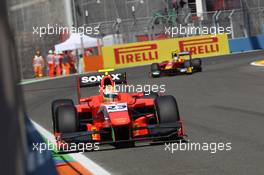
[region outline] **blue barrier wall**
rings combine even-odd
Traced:
[[[230,39],[229,42],[230,52],[242,52],[246,51],[255,50],[264,49],[264,35],[260,35],[258,36],[246,38]]]

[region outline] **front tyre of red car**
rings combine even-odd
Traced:
[[[77,113],[75,107],[76,106],[70,105],[64,105],[58,107],[55,113],[55,121],[56,131],[60,133],[70,133],[77,132],[78,130],[78,126]]]
[[[167,97],[167,95],[165,96],[160,96],[156,98],[155,102],[156,116],[159,124],[165,126],[163,125],[179,124],[180,120],[179,112],[178,107],[176,100],[173,96],[169,95]],[[153,140],[156,141],[167,141],[180,139],[177,134],[170,133],[168,134],[173,134],[173,135],[165,137],[165,138]],[[172,132],[175,132],[175,129],[171,128],[173,130]],[[170,132],[172,131],[168,131]]]
[[[72,100],[70,99],[56,99],[58,100],[54,100],[51,105],[52,119],[53,129],[54,133],[57,132],[58,132],[56,128],[57,128],[56,115],[57,108],[61,106],[68,105],[74,106],[74,104]]]
[[[54,120],[55,123],[53,124],[55,127],[55,128],[54,132],[57,133],[64,134],[77,132],[78,130],[78,122],[76,109],[74,105],[66,104],[65,105],[61,105],[56,108]],[[69,145],[64,143],[64,142],[59,141],[58,143],[57,141],[57,150],[60,152],[68,151],[70,149],[66,146]]]
[[[157,78],[160,77],[160,67],[158,63],[152,63],[151,66],[151,75],[153,78]]]
[[[178,107],[176,100],[173,96],[169,95],[164,95],[166,96],[159,96],[155,99],[156,115],[157,113],[158,122],[161,124],[166,123],[170,123],[179,122],[180,120],[179,112]]]

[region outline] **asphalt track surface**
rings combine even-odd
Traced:
[[[122,149],[113,149],[102,151],[84,153],[85,155],[103,167],[112,174],[129,174],[133,175],[138,174],[199,174],[203,175],[222,174],[238,175],[259,174],[264,175],[264,141],[263,137],[264,131],[264,71],[263,67],[254,67],[249,64],[253,61],[263,59],[264,51],[260,52],[248,53],[204,59],[203,62],[204,72],[190,75],[163,77],[158,79],[152,79],[148,78],[149,66],[126,69],[129,84],[162,84],[166,85],[166,94],[170,94],[176,97],[179,107],[181,115],[185,123],[186,132],[189,136],[190,142],[201,143],[205,142],[210,143],[232,143],[232,147],[231,151],[218,151],[214,154],[209,151],[176,151],[172,154],[171,152],[165,150],[164,144]],[[25,102],[29,116],[35,121],[50,131],[52,131],[50,107],[52,100],[60,98],[76,98],[75,77],[70,77],[49,81],[45,81],[33,84],[23,85]],[[89,88],[86,93],[92,95],[98,90],[95,88]]]

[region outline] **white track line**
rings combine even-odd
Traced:
[[[110,175],[112,174],[108,172],[100,166],[91,160],[81,153],[71,153],[67,155],[69,155],[75,160],[77,161],[84,167],[88,170],[95,175]],[[56,144],[55,138],[54,137],[52,133],[51,133],[47,130],[35,122],[31,120],[36,129],[47,139],[54,144]]]

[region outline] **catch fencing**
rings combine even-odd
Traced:
[[[170,11],[165,14],[164,12],[155,14],[151,17],[138,18],[123,20],[110,21],[88,24],[94,26],[99,26],[101,37],[114,34],[119,34],[123,39],[122,43],[129,43],[144,40],[150,40],[169,37],[165,35],[167,27],[175,27],[180,28],[180,26],[188,26],[201,28],[205,27],[209,28],[216,27],[216,28],[223,27],[223,28],[232,27],[232,31],[228,35],[229,39],[239,38],[259,35],[264,33],[264,7],[259,7],[257,8],[241,9],[229,10],[217,11],[202,13],[189,13],[185,11],[178,13]],[[184,37],[187,35],[180,34],[177,34],[172,37]],[[187,36],[199,35],[199,33],[195,33]]]

